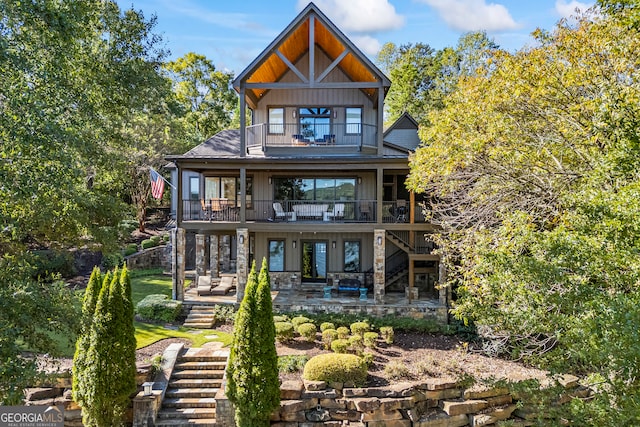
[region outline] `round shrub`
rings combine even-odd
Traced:
[[[373,364],[374,360],[374,354],[369,352],[364,352],[361,356],[362,359],[368,368],[369,367]]]
[[[135,311],[137,315],[146,320],[172,322],[182,313],[182,303],[179,301],[171,300],[167,295],[161,294],[151,294],[148,295],[136,305]]]
[[[327,349],[327,350],[331,348],[331,343],[338,338],[337,330],[333,329],[325,329],[322,333],[322,341],[324,345],[325,349]]]
[[[159,245],[161,242],[162,241],[162,237],[159,235],[155,235],[149,238],[151,239],[148,239],[152,241],[157,245]]]
[[[166,243],[169,242],[170,238],[170,235],[169,234],[166,234],[162,235],[162,241]]]
[[[137,247],[129,247],[129,246],[124,249],[123,255],[126,257],[136,253],[137,251]]]
[[[358,335],[362,337],[364,333],[369,331],[370,327],[368,323],[364,322],[355,322],[350,325],[351,332],[355,335]]]
[[[276,341],[281,342],[286,342],[292,339],[294,335],[294,325],[290,322],[275,322]]]
[[[150,239],[146,239],[142,241],[141,244],[142,249],[146,249],[151,248],[157,246],[157,243]]]
[[[376,342],[378,338],[378,333],[374,332],[365,332],[363,336],[363,342],[366,347],[371,348],[375,348],[376,346]]]
[[[305,341],[310,342],[314,342],[316,337],[317,328],[316,327],[313,323],[304,323],[300,325],[299,325],[297,330],[299,334],[303,337]]]
[[[336,329],[338,336],[339,339],[347,339],[349,335],[349,330],[347,327],[341,326],[343,327],[339,327]]]
[[[383,326],[385,327],[380,327],[380,333],[384,341],[388,344],[392,344],[394,340],[394,332],[393,327],[389,326]]]
[[[331,350],[336,353],[347,353],[349,346],[349,341],[345,339],[336,339],[331,342],[330,347],[331,345]]]
[[[386,377],[390,380],[396,380],[409,379],[413,378],[413,377],[408,367],[402,363],[397,361],[391,361],[385,365],[384,370]]]
[[[274,322],[289,322],[289,317],[285,315],[274,315],[273,318]]]
[[[291,323],[294,325],[294,329],[297,331],[299,326],[305,323],[312,323],[312,320],[304,316],[296,316],[291,319]]]
[[[333,323],[329,322],[324,322],[320,325],[320,329],[323,333],[326,330],[330,329],[335,330],[335,326]]]
[[[363,340],[362,336],[358,335],[354,335],[348,338],[349,347],[350,347],[352,351],[359,355],[363,352],[364,348]]]
[[[366,383],[367,373],[366,365],[360,357],[348,354],[334,354],[331,353],[318,355],[310,359],[305,366],[303,373],[303,378],[310,381],[325,381],[329,383],[334,382],[349,384],[358,387],[362,386]]]

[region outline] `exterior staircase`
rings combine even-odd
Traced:
[[[215,317],[213,309],[211,306],[193,306],[190,311],[185,321],[183,326],[187,328],[202,329],[212,329],[215,322]]]
[[[216,422],[216,403],[215,396],[223,385],[223,379],[229,351],[206,347],[185,349],[178,359],[168,384],[164,399],[155,424],[157,426],[183,426],[220,427]]]

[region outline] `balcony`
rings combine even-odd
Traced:
[[[294,223],[303,222],[332,223],[377,223],[377,200],[357,200],[353,201],[337,200],[253,200],[248,205],[246,211],[246,220],[252,222],[290,222]],[[203,204],[200,200],[182,200],[182,216],[184,221],[235,222],[240,222],[240,205],[231,200],[221,199],[215,200],[205,203],[205,209],[201,208]],[[383,202],[383,212],[382,223],[408,223],[410,219],[410,208],[405,201],[399,201]],[[414,221],[418,223],[426,221],[420,205],[416,204],[414,208]]]
[[[354,151],[362,151],[363,147],[377,148],[377,126],[368,124],[349,124],[343,123],[317,124],[313,126],[302,126],[298,123],[280,124],[270,124],[262,123],[246,127],[246,141],[248,150],[257,149],[266,151],[270,148],[296,147],[301,149],[319,147],[327,149],[340,150],[350,149]]]

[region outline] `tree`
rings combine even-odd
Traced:
[[[564,417],[576,425],[629,425],[637,423],[640,411],[634,397],[640,392],[637,342],[640,314],[637,303],[640,293],[639,229],[640,209],[638,122],[640,115],[640,82],[637,65],[640,39],[637,29],[629,26],[625,9],[615,15],[580,16],[576,24],[561,22],[553,32],[536,31],[539,46],[511,54],[497,51],[486,67],[478,69],[475,75],[462,77],[429,128],[420,129],[424,145],[412,156],[410,182],[412,189],[432,194],[431,216],[443,226],[437,241],[449,267],[449,286],[456,287],[455,316],[477,322],[487,351],[535,362],[555,371],[588,375],[592,382],[605,384],[592,402],[573,401]]]
[[[117,244],[117,225],[129,212],[122,177],[129,159],[123,155],[128,142],[120,137],[120,129],[127,126],[134,112],[143,112],[156,89],[164,52],[158,46],[160,39],[152,33],[155,20],[146,20],[141,13],[133,10],[121,11],[114,1],[91,0],[83,1],[56,0],[54,1],[0,2],[0,120],[0,270],[0,276],[7,279],[0,288],[0,296],[7,306],[2,305],[0,335],[3,366],[7,367],[0,383],[8,387],[8,395],[14,396],[20,384],[34,384],[37,373],[32,360],[22,356],[15,340],[18,335],[30,350],[51,352],[53,347],[45,331],[62,329],[80,318],[73,313],[72,294],[60,284],[48,278],[41,281],[32,279],[30,250],[36,248],[68,248],[72,246],[100,247],[107,252]]]
[[[238,99],[231,86],[232,74],[216,70],[214,64],[203,55],[190,52],[175,61],[167,62],[164,67],[174,84],[174,91],[178,100],[185,112],[184,119],[189,138],[195,145],[229,126],[232,120],[232,115],[238,104]]]
[[[133,324],[133,318],[130,314],[130,289],[127,285],[128,277],[126,270],[121,275],[117,270],[111,275],[106,275],[100,292],[89,335],[89,347],[85,349],[84,360],[92,362],[80,367],[79,374],[80,380],[76,394],[82,397],[83,424],[90,426],[104,427],[121,425],[124,413],[130,402],[129,397],[136,390],[135,375],[136,371],[135,360],[135,340]]]
[[[248,278],[244,296],[237,314],[234,326],[234,335],[227,367],[227,387],[226,394],[235,407],[236,424],[243,426],[268,426],[271,413],[278,407],[280,394],[278,377],[277,358],[275,347],[275,327],[273,320],[269,278],[265,260],[264,259],[259,278],[256,273],[255,260]]]

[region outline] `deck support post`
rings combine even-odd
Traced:
[[[210,251],[209,253],[210,257],[209,262],[210,274],[212,278],[217,278],[219,275],[219,239],[217,234],[211,234],[210,237]]]
[[[237,288],[236,295],[238,304],[242,301],[248,276],[249,268],[249,233],[247,228],[240,228],[236,230],[237,234],[237,263],[236,267],[237,281]]]
[[[206,235],[199,233],[195,235],[195,241],[196,249],[195,253],[196,257],[196,272],[197,276],[202,276],[206,275],[205,246]]]

